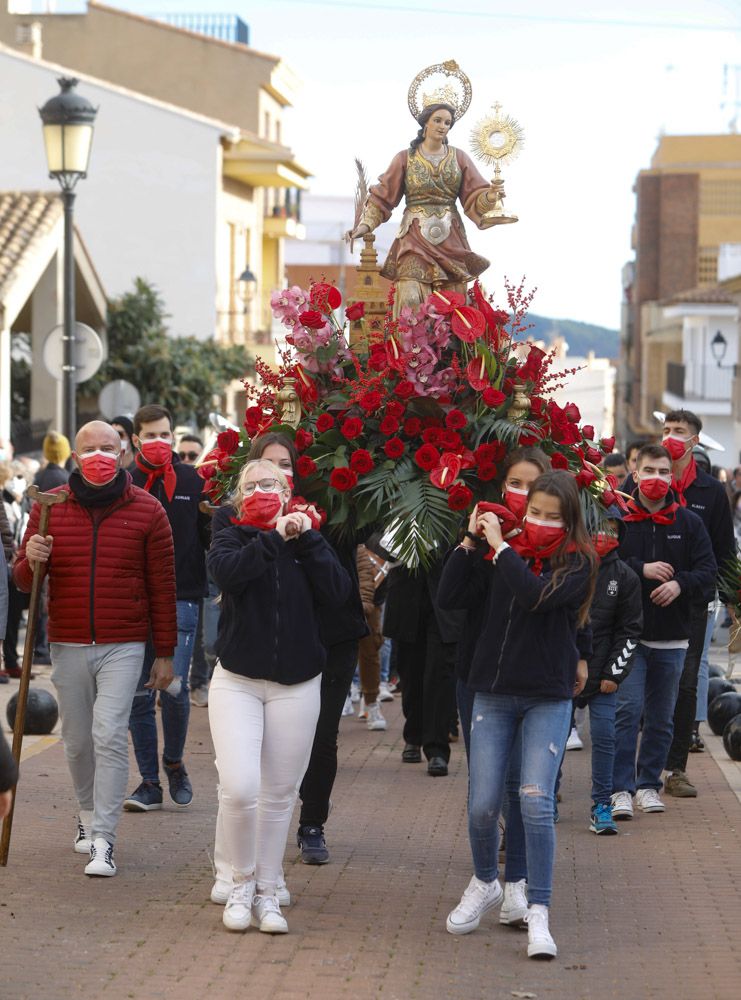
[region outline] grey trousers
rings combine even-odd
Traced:
[[[93,813],[92,838],[103,838],[113,844],[124,801],[128,777],[128,723],[133,699],[142,668],[145,644],[141,642],[80,646],[51,643],[50,652],[53,667],[52,679],[58,695],[65,752],[80,810]]]

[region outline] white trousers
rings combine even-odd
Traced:
[[[294,686],[244,677],[226,670],[217,662],[209,690],[209,719],[220,782],[220,820],[223,825],[224,847],[231,861],[232,877],[238,880],[255,875],[258,889],[268,894],[273,894],[282,872],[282,862],[292,813],[301,781],[308,765],[320,707],[321,675]]]

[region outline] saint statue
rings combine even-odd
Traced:
[[[488,228],[484,217],[502,197],[502,188],[486,181],[465,151],[449,145],[448,133],[469,107],[472,87],[467,77],[453,61],[426,68],[415,78],[409,92],[409,107],[420,128],[409,148],[396,154],[385,172],[369,190],[359,221],[345,236],[349,240],[361,238],[389,219],[395,207],[405,198],[405,208],[400,227],[380,274],[396,284],[395,315],[406,305],[416,309],[434,290],[451,289],[465,294],[467,284],[488,268],[490,262],[470,249],[456,201],[460,201],[464,213],[480,229]],[[442,72],[450,81],[441,89],[420,96],[419,91],[426,78]]]

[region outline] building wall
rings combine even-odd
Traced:
[[[216,236],[217,202],[221,185],[220,128],[83,79],[78,90],[98,108],[89,176],[79,183],[74,216],[109,297],[129,290],[135,277],[141,277],[157,286],[166,304],[171,334],[212,337],[216,327]],[[0,96],[0,130],[6,155],[0,156],[0,190],[56,189],[56,182],[47,177],[40,119],[36,109],[57,92],[58,69],[0,50],[0,70],[4,83]]]
[[[67,66],[75,66],[76,70],[210,117],[231,122],[246,130],[260,134],[258,91],[263,86],[279,87],[283,101],[290,101],[297,82],[277,57],[196,34],[140,16],[90,2],[86,15],[10,15],[4,3],[0,12],[0,42],[14,47],[18,25],[40,22],[43,58]]]

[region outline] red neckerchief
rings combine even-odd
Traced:
[[[674,502],[655,512],[651,512],[642,507],[634,499],[630,499],[627,505],[629,513],[623,516],[623,520],[629,522],[638,522],[650,519],[656,523],[665,525],[674,523],[677,509],[678,511],[680,505]]]
[[[304,513],[308,516],[311,522],[312,529],[319,530],[326,521],[327,517],[325,511],[320,508],[314,507],[314,510],[306,509],[312,506],[307,500],[300,496],[293,496],[289,501],[286,507],[286,513],[297,511]]]
[[[143,487],[146,491],[151,493],[154,485],[159,478],[163,479],[164,490],[168,500],[171,501],[175,491],[177,478],[171,460],[166,465],[154,467],[145,461],[138,451],[135,456],[135,462],[138,469],[147,475],[147,479]]]
[[[537,576],[541,576],[543,568],[543,562],[563,546],[563,540],[557,540],[549,545],[536,548],[527,537],[527,523],[525,520],[523,531],[508,543],[522,558],[532,560],[530,567],[531,571]],[[577,552],[577,546],[572,542],[565,547],[566,552]]]
[[[681,476],[677,481],[673,474],[671,486],[678,500],[680,506],[685,507],[687,502],[684,495],[685,489],[693,483],[697,476],[697,469],[694,455],[685,468]]]
[[[495,514],[500,521],[502,534],[505,537],[518,528],[521,520],[504,505],[483,501],[479,501],[477,508],[479,514],[490,512]],[[487,561],[492,561],[496,552],[490,547],[488,553],[483,557]]]

